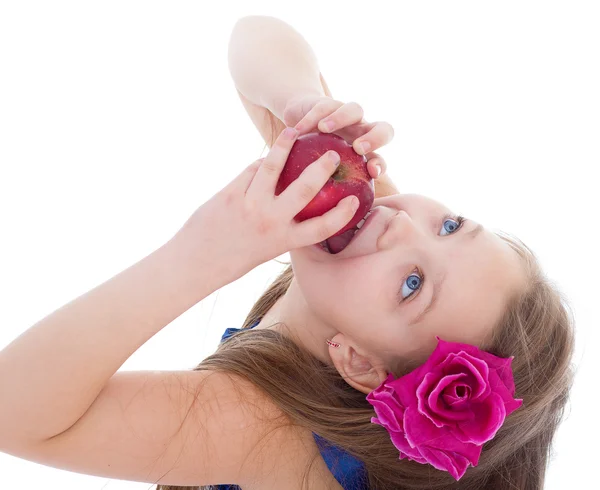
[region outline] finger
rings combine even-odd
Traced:
[[[267,196],[274,196],[277,184],[282,170],[289,156],[289,154],[297,138],[297,131],[295,135],[290,135],[288,131],[295,132],[293,128],[286,128],[277,138],[269,152],[262,162],[257,171],[255,176],[247,190],[247,195],[256,199],[261,199]]]
[[[255,176],[257,171],[261,164],[264,159],[264,157],[253,162],[249,165],[239,174],[231,181],[227,185],[224,189],[233,193],[232,195],[239,195],[239,193],[245,193],[252,182]]]
[[[254,178],[259,168],[265,159],[263,158],[257,160],[250,165],[242,172],[238,178],[239,183],[241,188],[243,189],[244,193],[246,193]]]
[[[295,128],[302,134],[308,133],[316,128],[319,121],[334,112],[340,107],[343,106],[343,103],[334,99],[327,98],[318,103],[296,124]]]
[[[377,179],[386,173],[387,169],[387,165],[383,157],[374,152],[371,152],[365,155],[367,159],[367,166],[370,174],[373,179]],[[379,176],[377,173],[377,166],[379,166],[380,170]]]
[[[310,110],[313,107],[322,99],[328,98],[324,96],[316,96],[300,95],[291,99],[287,103],[283,113],[283,122],[288,126],[294,126],[301,121],[301,120]]]
[[[290,184],[278,197],[281,207],[294,216],[307,206],[323,187],[337,168],[340,160],[339,155],[333,151],[328,151],[303,170],[299,177]]]
[[[337,129],[345,127],[362,122],[364,115],[364,110],[357,102],[348,102],[318,123],[318,129],[326,134],[334,131]],[[327,123],[332,124],[331,128],[327,128]]]
[[[335,208],[330,210],[321,216],[315,217],[293,225],[293,231],[291,234],[291,243],[288,248],[291,249],[302,247],[318,243],[332,236],[350,222],[358,208],[358,199],[354,196],[349,196],[339,201]],[[353,199],[356,199],[356,205],[352,206]]]
[[[388,122],[377,122],[372,129],[362,136],[354,141],[353,141],[352,146],[356,152],[362,155],[375,150],[389,143],[393,139],[394,135],[393,127]],[[367,143],[371,147],[367,147],[364,151],[361,147],[361,143]]]

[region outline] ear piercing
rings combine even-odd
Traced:
[[[337,348],[341,347],[340,346],[340,344],[332,341],[328,339],[327,338],[326,342],[329,346]]]

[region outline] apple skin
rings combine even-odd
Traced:
[[[354,227],[367,213],[371,208],[375,197],[374,181],[369,174],[367,166],[367,158],[355,152],[352,146],[341,137],[335,134],[316,131],[298,137],[291,150],[276,186],[275,195],[277,196],[299,177],[306,167],[312,164],[328,151],[332,150],[337,152],[340,156],[340,164],[336,170],[318,193],[293,219],[298,222],[322,215],[336,206],[339,201],[349,195],[356,195],[359,200],[359,206],[351,220],[341,229],[332,236],[337,236]]]

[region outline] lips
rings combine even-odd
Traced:
[[[312,245],[314,246],[313,247],[317,248],[318,250],[323,251],[327,253],[331,253],[327,250],[327,246],[325,241]]]
[[[374,220],[375,216],[379,215],[380,209],[378,208],[373,208],[369,213],[368,217],[360,229],[356,233],[353,237],[348,246],[351,246],[353,242],[359,239],[365,231],[371,224]]]
[[[353,234],[349,244],[340,252],[334,253],[326,248],[326,243],[329,239],[313,246],[318,248],[320,252],[326,253],[336,259],[341,259],[373,253],[377,251],[377,243],[380,237],[384,235],[392,220],[399,212],[399,210],[389,206],[379,205],[372,208],[369,212],[367,219],[360,229],[354,235],[354,231],[348,231]]]
[[[391,219],[397,214],[396,210],[386,206],[376,206],[369,218],[362,227],[356,234],[348,246],[341,252],[335,255],[335,258],[342,260],[348,258],[378,252],[377,243],[379,239],[386,231],[389,226]]]
[[[325,240],[326,247],[331,254],[337,254],[345,249],[359,232],[373,212],[373,210],[369,210],[365,215],[361,221],[357,223],[357,225],[338,235],[335,235]]]

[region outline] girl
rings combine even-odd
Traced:
[[[59,468],[111,478],[157,483],[157,489],[199,488],[288,489],[542,489],[550,447],[572,384],[573,325],[563,297],[542,272],[533,253],[518,240],[492,233],[481,225],[451,214],[442,204],[423,196],[400,194],[385,173],[385,161],[373,151],[387,144],[394,134],[389,123],[366,123],[360,105],[334,101],[308,44],[287,24],[269,17],[247,17],[238,22],[231,36],[229,65],[242,102],[270,148],[267,157],[252,164],[201,207],[167,243],[126,270],[44,318],[0,352],[0,449],[9,454]],[[289,251],[291,263],[252,308],[240,329],[226,329],[219,349],[189,372],[117,372],[120,366],[153,335],[199,301],[259,265]],[[315,246],[342,228],[355,214],[348,197],[325,215],[296,224],[292,218],[312,199],[335,170],[335,159],[324,154],[278,197],[274,195],[275,184],[297,135],[287,133],[285,126],[295,126],[301,134],[316,130],[336,132],[369,158],[368,169],[376,181],[375,213],[364,233],[339,254],[329,254]]]

